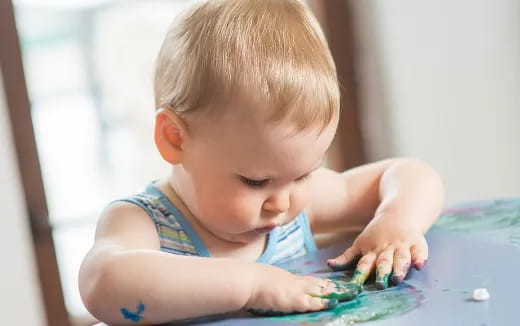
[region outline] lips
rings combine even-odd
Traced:
[[[270,226],[254,229],[255,232],[260,234],[264,234],[268,233],[273,230],[276,226],[277,225],[274,225]]]

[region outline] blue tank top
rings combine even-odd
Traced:
[[[160,239],[160,250],[174,254],[208,257],[211,256],[196,232],[169,200],[158,188],[151,184],[141,193],[118,200],[134,204],[142,208],[153,221]],[[303,210],[296,218],[289,223],[282,226],[275,227],[268,235],[268,241],[263,253],[256,261],[260,263],[276,264],[316,251],[316,246],[311,233],[306,214]]]

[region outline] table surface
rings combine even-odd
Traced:
[[[366,321],[371,325],[507,325],[518,324],[518,304],[514,297],[520,289],[519,279],[520,265],[520,199],[502,199],[491,201],[473,202],[454,206],[446,210],[443,215],[427,235],[429,246],[429,260],[424,269],[419,272],[412,270],[402,285],[381,291],[374,290],[369,281],[365,292],[354,301],[342,303],[333,310],[325,312],[266,318],[235,315],[230,315],[195,321],[188,323],[194,325],[287,325],[344,325]],[[344,273],[331,273],[324,261],[340,252],[348,246],[347,242],[317,252],[280,265],[286,269],[299,274],[312,274],[324,277],[344,276]],[[473,289],[486,287],[491,296],[489,300],[480,302],[471,300]]]

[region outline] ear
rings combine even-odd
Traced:
[[[187,127],[185,123],[176,113],[169,109],[165,108],[157,109],[156,115],[155,132],[154,137],[156,145],[163,159],[172,164],[177,164],[182,162],[183,146],[185,138],[187,135]]]

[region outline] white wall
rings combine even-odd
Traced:
[[[45,325],[45,319],[36,272],[27,216],[24,205],[24,201],[19,178],[19,174],[16,167],[11,133],[8,127],[7,111],[1,77],[0,80],[0,202],[2,207],[0,219],[0,257],[1,261],[0,270],[0,310],[2,314],[2,325]]]
[[[520,2],[516,0],[441,0],[361,1],[353,1],[361,38],[360,45],[360,65],[363,76],[362,84],[364,88],[362,102],[369,122],[365,122],[371,146],[370,157],[376,159],[387,156],[414,156],[427,160],[443,175],[446,184],[448,202],[509,196],[520,197]]]

